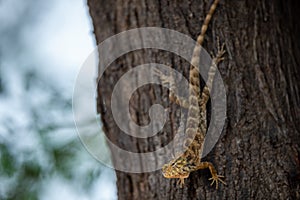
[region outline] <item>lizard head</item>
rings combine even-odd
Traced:
[[[162,168],[162,172],[164,177],[167,178],[181,178],[188,177],[189,173],[188,167],[186,167],[187,165],[186,160],[179,157],[179,158],[169,162],[169,163],[164,165]]]

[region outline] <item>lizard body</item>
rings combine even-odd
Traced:
[[[179,178],[181,187],[184,183],[184,179],[188,177],[191,172],[200,169],[210,168],[209,169],[213,177],[208,180],[212,180],[212,184],[216,183],[216,188],[218,188],[218,183],[219,181],[225,184],[225,182],[221,179],[223,176],[218,175],[212,163],[208,162],[201,162],[201,157],[206,131],[207,133],[206,109],[206,105],[209,98],[209,94],[217,67],[217,64],[223,60],[224,48],[224,44],[222,47],[218,46],[218,53],[213,59],[208,75],[208,80],[201,94],[200,87],[200,81],[199,72],[196,67],[199,66],[201,46],[210,21],[219,1],[220,0],[215,0],[211,6],[202,26],[200,34],[197,39],[197,44],[194,48],[191,63],[189,75],[190,80],[189,83],[189,96],[188,100],[175,95],[171,88],[170,95],[170,100],[183,107],[188,109],[188,113],[185,132],[187,138],[184,144],[187,148],[183,154],[163,166],[162,170],[165,178]],[[164,83],[169,82],[174,88],[174,80],[160,73],[161,78]]]

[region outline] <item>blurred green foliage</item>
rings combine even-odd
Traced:
[[[46,12],[44,8],[51,8],[51,3],[30,0],[26,1],[18,1],[14,0],[5,2],[10,3],[17,9],[12,15],[7,11],[6,20],[10,23],[2,23],[0,30],[0,141],[0,199],[32,200],[41,199],[44,192],[48,190],[53,180],[58,184],[65,183],[72,188],[74,192],[90,193],[92,186],[102,173],[103,167],[100,163],[90,156],[81,143],[77,135],[73,118],[71,97],[73,87],[66,90],[54,80],[41,73],[43,66],[35,66],[35,58],[30,55],[31,48],[23,39],[24,30],[30,30],[32,25]],[[2,12],[1,6],[4,6],[4,1],[0,1],[0,13]],[[24,63],[24,59],[28,59],[32,65]]]

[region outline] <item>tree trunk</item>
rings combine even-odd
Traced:
[[[163,178],[160,170],[146,173],[128,173],[116,170],[117,177],[118,199],[300,199],[300,141],[299,137],[300,125],[300,66],[299,21],[297,17],[299,1],[289,1],[273,0],[253,1],[221,0],[209,26],[203,46],[209,51],[216,51],[218,37],[225,42],[227,54],[223,63],[218,67],[225,85],[227,98],[227,119],[221,136],[216,146],[204,159],[213,163],[219,173],[225,176],[226,186],[222,185],[218,190],[211,186],[208,180],[211,176],[208,170],[201,170],[191,173],[183,188],[177,187],[176,180]],[[175,30],[188,35],[195,40],[200,32],[202,23],[212,1],[204,0],[171,1],[167,0],[154,1],[136,0],[119,0],[115,1],[101,0],[88,0],[96,37],[98,44],[109,37],[126,30],[143,27],[161,27]],[[116,83],[124,73],[138,65],[151,62],[167,64],[186,75],[188,74],[189,63],[171,53],[152,49],[134,51],[122,56],[110,65],[98,83],[98,93],[97,106],[103,122],[104,130],[110,141],[122,148],[132,152],[150,152],[157,147],[163,146],[172,139],[178,127],[177,113],[172,111],[162,133],[147,139],[135,138],[127,135],[117,126],[112,115],[110,100],[112,92]],[[168,104],[168,91],[156,85],[145,85],[135,92],[130,101],[130,111],[133,121],[140,125],[147,125],[149,118],[148,111],[152,104],[159,103],[174,110],[177,106],[172,103]],[[126,165],[126,158],[120,160],[114,155],[113,162],[122,162]]]

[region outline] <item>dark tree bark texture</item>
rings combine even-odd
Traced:
[[[300,59],[299,20],[298,15],[299,1],[265,0],[221,0],[209,26],[203,46],[210,52],[216,50],[218,35],[225,43],[227,52],[225,61],[218,67],[225,84],[227,97],[227,116],[226,123],[218,143],[205,159],[213,163],[220,174],[225,175],[227,186],[223,185],[217,190],[209,185],[210,174],[208,170],[202,170],[191,173],[182,189],[176,185],[176,180],[163,178],[161,171],[149,173],[133,174],[117,171],[118,199],[256,199],[300,199],[300,105]],[[149,0],[88,0],[89,7],[93,22],[96,39],[99,44],[109,37],[126,30],[143,27],[161,27],[175,30],[188,35],[195,39],[200,32],[202,23],[212,1],[204,0],[157,0],[153,1]],[[178,117],[176,112],[172,113],[161,134],[144,140],[131,137],[123,133],[116,125],[112,116],[110,104],[111,95],[115,84],[121,76],[133,67],[141,64],[153,62],[170,65],[187,76],[190,65],[185,61],[170,53],[151,49],[132,52],[121,57],[110,66],[98,83],[98,92],[97,107],[103,121],[104,131],[111,141],[124,149],[134,152],[144,152],[151,151],[157,146],[162,146],[174,135],[177,128]],[[130,101],[130,109],[133,119],[137,124],[144,125],[149,122],[148,109],[153,103],[159,103],[172,109],[177,106],[169,103],[167,90],[163,89],[159,86],[148,85],[138,89]]]

